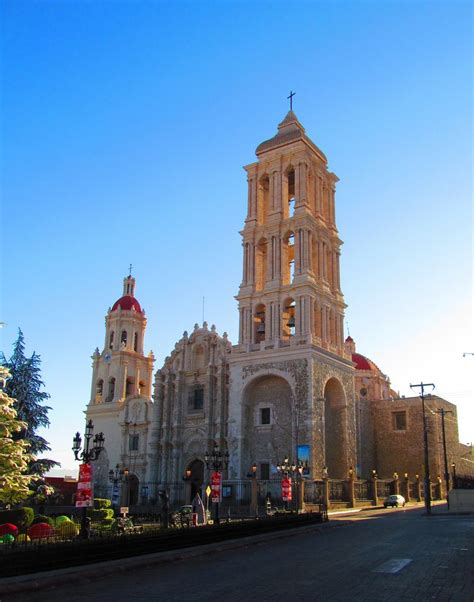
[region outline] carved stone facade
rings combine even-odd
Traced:
[[[131,276],[125,277],[123,295],[108,312],[106,319],[106,334],[103,352],[94,352],[91,397],[86,416],[93,419],[96,431],[104,431],[106,447],[95,469],[96,483],[102,493],[110,489],[108,474],[115,466],[129,469],[129,502],[156,500],[160,489],[168,489],[173,503],[188,502],[209,483],[209,474],[205,466],[205,452],[217,444],[222,453],[229,453],[230,464],[223,477],[234,486],[234,502],[242,498],[250,467],[257,463],[257,477],[265,481],[276,474],[276,465],[287,457],[293,462],[304,461],[306,478],[345,478],[352,467],[360,477],[368,477],[374,468],[391,470],[394,465],[379,454],[396,449],[402,471],[404,452],[395,442],[407,441],[416,448],[417,434],[410,438],[392,426],[409,402],[397,399],[396,411],[389,406],[396,396],[387,377],[371,361],[356,352],[354,340],[343,336],[344,303],[339,272],[341,241],[336,227],[335,200],[336,175],[328,171],[326,156],[308,137],[292,110],[279,125],[277,135],[256,147],[257,161],[245,167],[248,178],[248,209],[242,234],[243,274],[237,298],[240,318],[238,344],[232,346],[225,333],[220,337],[214,327],[196,325],[190,336],[186,331],[160,370],[156,371],[152,396],[153,354],[144,355],[145,314],[134,295],[135,281]],[[410,409],[410,422],[419,432],[419,415]],[[416,467],[422,444],[410,457],[410,467]],[[416,401],[410,400],[410,408],[416,408]],[[452,430],[453,442],[458,433]]]

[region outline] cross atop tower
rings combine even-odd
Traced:
[[[129,273],[130,277],[132,273],[132,269],[133,267],[131,263],[129,266]]]
[[[290,95],[287,97],[290,101],[290,110],[292,110],[292,104],[293,96],[296,94],[290,90]]]

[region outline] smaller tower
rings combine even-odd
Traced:
[[[93,355],[93,370],[90,403],[87,408],[87,419],[93,419],[96,432],[103,431],[105,436],[105,450],[99,459],[94,480],[99,487],[106,489],[108,470],[118,464],[123,468],[127,468],[137,484],[147,478],[148,431],[152,416],[152,401],[151,397],[154,357],[152,351],[145,357],[144,350],[144,338],[147,322],[144,311],[135,296],[135,279],[130,275],[123,278],[123,294],[108,311],[105,321],[105,337],[103,350],[96,349]]]

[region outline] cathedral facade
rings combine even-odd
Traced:
[[[128,468],[130,505],[156,498],[158,490],[167,489],[173,502],[189,501],[209,483],[204,454],[215,445],[230,459],[224,471],[224,481],[235,485],[232,495],[240,497],[251,466],[256,466],[258,478],[264,481],[276,476],[276,466],[285,458],[304,464],[305,478],[314,480],[326,476],[343,480],[354,467],[360,476],[369,476],[376,460],[376,440],[373,401],[389,401],[396,396],[387,377],[369,360],[355,351],[355,342],[343,332],[345,306],[340,279],[341,242],[336,225],[335,202],[336,175],[328,170],[326,155],[309,139],[293,111],[288,112],[274,137],[260,144],[256,150],[257,161],[245,167],[248,181],[247,213],[242,234],[243,272],[238,294],[239,338],[235,345],[206,323],[184,334],[160,369],[154,373],[154,356],[144,352],[146,315],[135,295],[135,279],[130,275],[124,279],[123,294],[107,312],[104,348],[94,352],[91,396],[86,415],[105,436],[105,449],[95,468],[96,494],[110,492],[109,470]]]

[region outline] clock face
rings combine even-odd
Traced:
[[[110,363],[110,362],[112,358],[112,357],[111,353],[107,352],[104,356],[104,360],[106,363]]]

